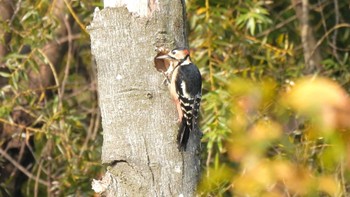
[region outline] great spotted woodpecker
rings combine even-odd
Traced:
[[[170,62],[170,66],[167,72],[170,77],[170,91],[173,98],[176,104],[177,109],[179,117],[180,124],[177,138],[178,144],[180,150],[186,150],[186,148],[190,133],[197,127],[202,90],[202,82],[201,75],[196,65],[192,63],[190,57],[189,50],[185,48],[175,48],[165,55],[159,56],[158,55],[157,59],[168,59]]]

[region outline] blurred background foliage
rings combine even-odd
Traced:
[[[350,167],[348,138],[350,125],[350,107],[348,98],[350,73],[349,47],[350,39],[350,5],[347,1],[331,0],[311,0],[307,1],[289,0],[230,0],[187,0],[187,6],[189,37],[192,59],[201,69],[204,82],[201,125],[203,133],[203,172],[198,191],[201,196],[349,196]],[[99,110],[97,104],[95,70],[91,59],[88,34],[85,28],[91,21],[94,8],[101,7],[100,1],[50,0],[0,0],[0,100],[0,155],[0,196],[92,196],[91,179],[99,177],[102,169],[99,163],[102,141]]]
[[[0,7],[0,97],[1,102],[0,109],[0,168],[0,196],[92,196],[91,183],[92,178],[99,178],[102,169],[100,162],[102,139],[100,123],[100,114],[97,103],[95,68],[91,58],[89,36],[85,28],[92,21],[92,12],[100,3],[90,1],[60,0],[41,0],[37,1],[25,0],[0,0]]]
[[[199,194],[203,196],[349,196],[350,167],[348,137],[350,114],[349,85],[350,63],[349,57],[350,29],[349,2],[334,0],[329,1],[317,0],[302,1],[234,0],[230,1],[212,0],[188,0],[187,5],[192,60],[200,67],[204,81],[201,124],[204,135],[202,140],[204,144],[203,159],[204,163],[202,179],[199,185]]]

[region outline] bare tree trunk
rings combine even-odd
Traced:
[[[311,74],[321,70],[321,62],[322,60],[320,52],[318,48],[316,48],[316,40],[313,33],[311,25],[309,23],[309,5],[308,0],[292,0],[293,5],[296,12],[296,15],[300,23],[300,29],[303,49],[304,53],[305,65],[304,74]]]
[[[136,9],[127,3],[125,7],[106,8],[101,11],[95,11],[93,22],[89,27],[91,39],[92,52],[97,62],[99,102],[101,111],[104,140],[102,150],[102,163],[108,164],[107,173],[100,185],[104,184],[106,196],[180,196],[194,196],[200,170],[199,163],[199,133],[191,134],[189,144],[186,152],[182,153],[177,149],[176,138],[178,127],[176,109],[170,97],[168,90],[162,83],[163,77],[154,67],[155,48],[161,46],[172,48],[176,46],[187,46],[185,22],[185,6],[183,1],[163,0],[164,1],[150,0],[132,4],[137,5]]]

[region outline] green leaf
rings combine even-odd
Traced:
[[[0,76],[6,78],[12,77],[11,76],[11,74],[6,72],[1,72],[0,70]]]

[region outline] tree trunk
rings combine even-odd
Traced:
[[[113,8],[106,8],[100,11],[95,11],[93,22],[89,27],[92,51],[97,64],[99,101],[101,111],[104,140],[102,150],[102,163],[108,164],[107,174],[99,184],[105,189],[99,190],[94,185],[95,191],[105,191],[105,196],[180,196],[193,196],[195,191],[200,172],[199,157],[199,132],[191,134],[187,151],[182,153],[177,149],[176,139],[178,126],[176,108],[170,97],[167,87],[162,84],[163,76],[154,67],[155,48],[161,46],[172,48],[176,46],[187,46],[185,22],[185,5],[183,1],[165,0],[161,1],[153,0],[146,1],[142,0],[138,3],[133,2],[134,7],[128,3],[115,3]]]
[[[308,0],[292,0],[292,3],[294,8],[296,12],[296,15],[300,23],[300,31],[305,62],[305,67],[303,73],[306,74],[311,74],[316,73],[321,71],[322,67],[321,63],[322,59],[320,52],[318,48],[316,48],[316,39],[312,30],[312,26],[309,23],[309,5]]]

